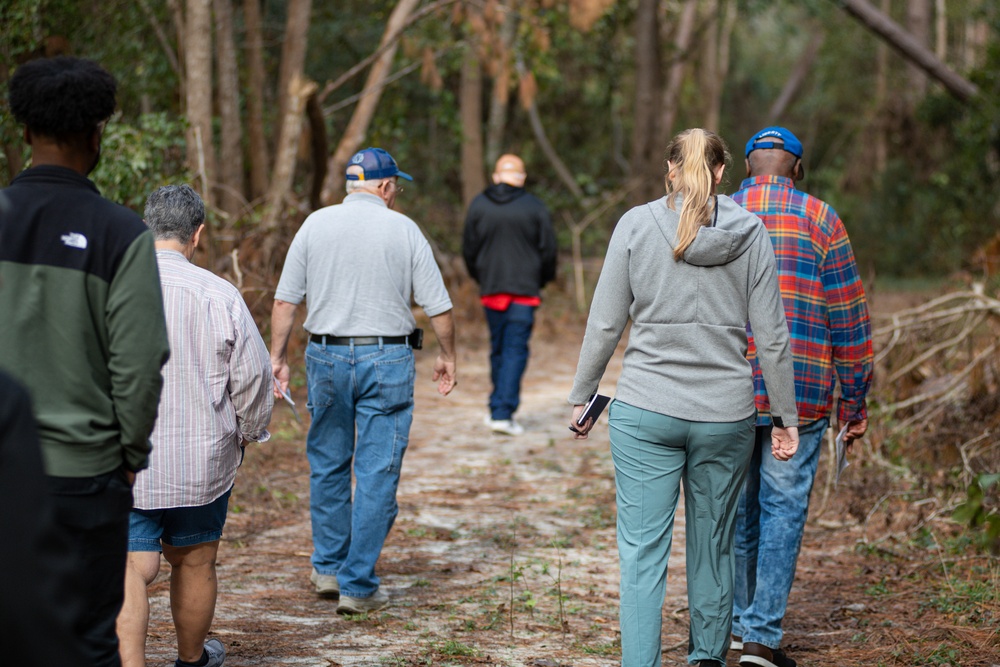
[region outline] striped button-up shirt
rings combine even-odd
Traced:
[[[148,468],[137,475],[133,492],[136,509],[157,509],[205,505],[219,498],[232,486],[242,458],[242,440],[265,442],[270,436],[267,429],[273,405],[271,365],[268,352],[240,292],[229,282],[189,262],[180,252],[157,249],[157,255],[171,354],[163,370],[164,382],[157,419],[151,439],[153,446]]]
[[[842,423],[867,418],[866,397],[872,380],[873,356],[870,321],[864,289],[844,225],[832,208],[820,200],[795,189],[792,179],[773,176],[759,176],[744,180],[733,199],[761,218],[768,229],[776,255],[780,287],[790,331],[795,371],[795,384],[800,426],[831,415],[835,383],[839,379],[841,392],[836,415]],[[766,389],[755,356],[755,347],[751,336],[748,355],[753,365],[759,425],[771,424]]]

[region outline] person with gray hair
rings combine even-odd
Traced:
[[[144,222],[153,231],[172,356],[163,370],[164,386],[152,439],[153,445],[149,468],[137,476],[130,524],[124,607],[117,621],[123,667],[144,667],[149,608],[146,588],[158,574],[161,551],[171,566],[170,599],[178,646],[177,667],[192,665],[218,667],[224,664],[225,648],[217,638],[205,641],[213,619],[217,595],[216,556],[237,469],[242,462],[245,442],[266,442],[273,403],[269,354],[241,294],[234,285],[191,262],[205,226],[205,207],[199,195],[187,185],[158,188],[147,200]]]
[[[311,422],[306,442],[310,470],[310,505],[314,549],[310,579],[321,597],[339,598],[337,612],[343,615],[375,612],[390,603],[374,570],[385,540],[398,513],[396,493],[412,420],[415,371],[413,349],[420,349],[422,339],[411,308],[411,298],[425,310],[440,346],[432,376],[442,397],[450,393],[456,384],[455,334],[451,300],[428,242],[413,219],[392,210],[401,188],[397,179],[412,180],[383,148],[368,148],[355,153],[345,171],[349,191],[343,203],[314,211],[303,223],[290,246],[275,294],[271,323],[271,365],[281,391],[287,390],[290,374],[287,349],[298,304],[308,297],[308,311],[304,326],[311,334],[305,355]],[[352,472],[356,482],[352,500]]]

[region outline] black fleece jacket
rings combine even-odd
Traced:
[[[556,239],[548,211],[541,200],[520,188],[504,184],[492,185],[472,201],[467,214],[463,237],[463,256],[471,277],[479,283],[481,294],[510,294],[524,296],[538,296],[542,287],[555,278],[557,251]]]

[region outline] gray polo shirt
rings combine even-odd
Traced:
[[[340,336],[390,336],[407,335],[416,327],[411,308],[411,298],[431,317],[449,311],[452,304],[429,244],[416,224],[407,216],[389,209],[380,197],[366,193],[351,193],[341,204],[320,209],[309,216],[293,238],[275,294],[276,299],[295,304],[308,300],[308,313],[304,326],[310,333]]]

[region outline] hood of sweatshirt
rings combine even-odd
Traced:
[[[515,200],[524,195],[527,191],[522,187],[515,187],[505,183],[501,183],[490,186],[486,189],[485,194],[489,199],[498,204],[503,205]]]
[[[684,253],[684,261],[695,266],[715,266],[727,264],[744,254],[752,245],[758,235],[765,232],[765,228],[759,218],[742,207],[726,195],[719,195],[715,198],[718,208],[717,216],[713,210],[713,226],[700,227],[694,240]],[[681,197],[677,196],[675,209],[667,208],[667,196],[650,204],[654,211],[654,217],[669,246],[674,249],[680,215]]]

